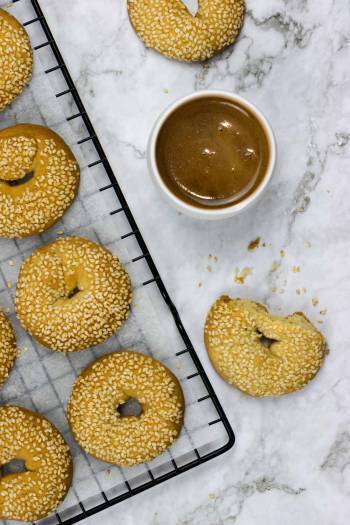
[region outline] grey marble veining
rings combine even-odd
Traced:
[[[345,525],[349,522],[350,500],[350,369],[348,345],[350,338],[350,236],[349,231],[350,209],[349,151],[350,137],[350,4],[348,0],[248,0],[245,25],[237,43],[206,64],[189,65],[172,62],[144,47],[132,30],[127,17],[125,0],[42,0],[43,7],[89,113],[161,273],[236,432],[237,442],[234,450],[220,458],[91,519],[90,523],[167,525],[296,525]],[[219,88],[239,93],[260,106],[275,130],[278,147],[277,169],[269,190],[257,206],[238,218],[218,223],[200,223],[179,214],[165,205],[151,184],[147,172],[145,152],[149,130],[160,111],[174,100],[192,90]],[[202,339],[203,321],[212,301],[222,292],[256,299],[282,315],[302,309],[327,337],[330,351],[324,367],[316,379],[302,391],[279,399],[251,399],[231,388],[218,378],[208,362]],[[234,282],[235,269],[252,268],[243,286]],[[248,243],[259,236],[266,245],[251,252],[247,250]],[[293,266],[300,266],[300,272],[293,272]]]

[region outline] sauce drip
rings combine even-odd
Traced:
[[[255,191],[262,181],[266,172],[269,160],[269,148],[267,136],[262,123],[245,107],[228,99],[217,97],[204,97],[187,102],[174,110],[161,127],[156,144],[156,162],[161,177],[169,190],[182,200],[197,207],[212,208],[222,208],[242,201]]]

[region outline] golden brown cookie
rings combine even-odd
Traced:
[[[326,348],[325,339],[302,313],[297,312],[285,318],[269,314],[265,307],[255,302],[243,299],[232,299],[227,296],[222,296],[211,306],[205,325],[204,335],[206,347],[213,366],[224,380],[251,396],[277,396],[298,390],[307,384],[316,374],[323,364]]]
[[[148,356],[130,351],[124,351],[106,355],[97,360],[80,375],[74,385],[68,406],[68,419],[74,436],[83,449],[98,459],[122,466],[131,466],[149,461],[161,454],[171,445],[178,436],[182,427],[184,411],[184,400],[181,387],[177,379],[163,364]],[[141,414],[123,416],[117,410],[131,399],[137,400],[141,406]]]
[[[53,350],[68,352],[78,351],[98,344],[104,341],[120,328],[128,316],[132,295],[130,278],[118,259],[108,250],[87,239],[76,237],[68,237],[59,239],[36,250],[22,265],[19,276],[16,293],[16,309],[17,315],[23,326],[39,343]]]
[[[136,32],[144,42],[146,46],[154,49],[170,58],[189,62],[206,60],[234,42],[240,31],[244,17],[244,0],[200,0],[197,14],[193,17],[181,0],[128,0],[128,11],[130,20]]]
[[[0,108],[0,112],[17,97],[23,90],[28,83],[32,75],[33,63],[32,51],[28,35],[23,26],[14,17],[4,10],[0,8]]]
[[[72,474],[72,461],[69,449],[63,438],[54,425],[40,415],[17,406],[1,406],[0,411],[0,468],[14,460],[21,460],[25,462],[26,472],[5,474],[0,480],[0,519],[32,522],[43,518],[55,510],[65,497],[71,484]]]
[[[11,369],[15,359],[17,350],[16,349],[16,344],[15,335],[11,325],[9,321],[6,317],[4,313],[0,309],[0,388],[6,380],[9,374],[10,369]]]
[[[21,124],[0,131],[0,237],[21,238],[40,233],[47,229],[59,220],[73,201],[77,193],[80,179],[79,168],[74,156],[70,149],[56,133],[49,129],[38,125]]]

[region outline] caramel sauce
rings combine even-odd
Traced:
[[[255,191],[262,181],[266,172],[269,160],[269,144],[263,124],[244,106],[225,98],[211,96],[192,100],[175,109],[164,122],[159,133],[156,145],[156,159],[158,170],[162,179],[170,191],[185,202],[201,208],[222,208],[242,201]]]

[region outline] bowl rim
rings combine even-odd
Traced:
[[[248,207],[260,197],[265,190],[273,174],[276,162],[276,142],[273,130],[267,118],[257,106],[240,95],[223,90],[199,90],[179,98],[164,109],[156,121],[152,129],[149,140],[147,149],[149,170],[158,187],[172,203],[177,209],[189,215],[204,218],[223,218],[232,216],[242,211]],[[230,100],[238,103],[249,110],[260,123],[265,131],[268,142],[270,155],[268,164],[264,178],[254,191],[245,199],[235,204],[232,204],[226,207],[212,209],[199,207],[185,202],[175,195],[166,185],[159,172],[156,160],[156,146],[160,130],[167,118],[178,108],[188,102],[200,98],[206,98],[208,97],[216,97]]]

